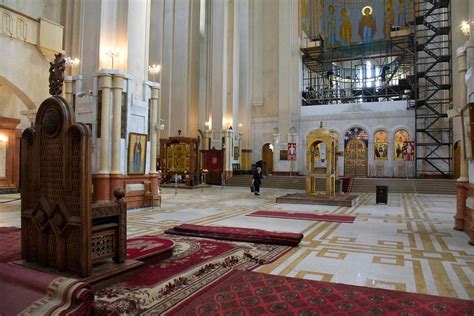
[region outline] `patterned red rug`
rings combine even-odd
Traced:
[[[88,284],[79,281],[74,279],[66,278],[11,264],[0,263],[0,315],[89,315],[93,304],[94,297]]]
[[[293,246],[297,246],[301,241],[304,235],[300,233],[276,232],[268,231],[260,229],[216,226],[210,226],[187,224],[181,224],[165,231],[166,234],[172,234],[190,236],[216,239],[221,240],[243,241],[247,242],[271,244]]]
[[[154,236],[143,236],[139,237],[127,239],[127,259],[142,260],[153,256],[157,256],[166,252],[169,252],[174,246],[174,242],[169,239],[161,238]]]
[[[141,237],[133,238],[127,240],[127,259],[142,260],[153,256],[157,256],[167,252],[170,252],[174,246],[173,241],[168,238],[164,238],[153,236],[145,236]],[[15,261],[21,259],[21,229],[14,227],[0,227],[0,263],[5,263]]]
[[[281,211],[263,210],[259,210],[245,215],[247,216],[260,217],[279,218],[300,220],[323,221],[332,222],[349,223],[353,223],[356,217],[356,216],[345,215],[331,214],[321,214],[309,213],[295,212]]]
[[[464,300],[365,287],[299,279],[245,271],[233,270],[199,292],[195,294],[172,309],[165,315],[268,315],[272,314],[285,315],[430,315],[474,315],[474,302]]]
[[[133,315],[145,313],[157,315],[167,311],[178,303],[233,269],[248,270],[272,262],[292,248],[285,246],[260,244],[223,242],[205,239],[192,238],[177,236],[167,236],[175,242],[173,257],[152,264],[148,263],[138,269],[136,274],[124,281],[97,292],[94,307],[96,315]]]

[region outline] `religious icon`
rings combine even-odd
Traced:
[[[403,27],[406,25],[407,18],[407,14],[406,1],[404,0],[399,0],[398,15],[397,13],[398,22],[398,26]]]
[[[296,160],[296,143],[288,143],[288,160]]]
[[[399,130],[395,133],[394,138],[394,155],[395,155],[394,159],[397,160],[404,160],[403,149],[404,142],[408,141],[408,132],[404,130]]]
[[[352,37],[352,30],[353,28],[352,23],[349,16],[349,10],[345,7],[341,9],[341,20],[340,35],[342,39],[343,44],[345,45],[349,45],[351,41]]]
[[[327,26],[328,38],[329,46],[335,46],[336,44],[336,18],[334,14],[335,14],[335,8],[333,5],[329,5],[328,8],[328,12],[330,13],[328,17]]]
[[[147,134],[131,133],[129,134],[128,161],[128,174],[144,174],[145,172],[146,153],[147,139]]]
[[[387,0],[386,4],[385,5],[385,17],[384,30],[383,30],[385,39],[389,39],[390,38],[392,27],[394,23],[393,1],[394,0]]]
[[[373,10],[371,6],[365,6],[362,10],[363,16],[359,22],[359,26],[358,33],[364,44],[371,43],[374,36],[375,36],[376,30],[376,22],[372,14],[373,14]]]

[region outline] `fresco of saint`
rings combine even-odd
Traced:
[[[398,12],[397,16],[398,20],[398,26],[403,27],[406,25],[407,17],[407,13],[406,2],[403,0],[399,0]]]
[[[335,46],[336,44],[336,25],[335,8],[333,5],[329,5],[328,8],[328,12],[330,13],[327,20],[327,27],[328,37],[327,39],[329,43],[329,46]]]
[[[394,19],[393,2],[392,0],[388,0],[385,5],[385,19],[384,28],[383,32],[386,39],[389,39],[391,34],[391,30],[394,23]]]
[[[341,17],[340,36],[341,36],[343,45],[348,45],[351,43],[352,35],[352,27],[353,29],[352,23],[349,16],[349,10],[345,7],[341,9]]]
[[[358,33],[364,44],[369,43],[371,43],[373,38],[374,37],[377,30],[376,27],[376,22],[372,14],[373,13],[373,9],[369,6],[365,6],[362,10],[363,14],[363,16],[360,20],[359,24]]]

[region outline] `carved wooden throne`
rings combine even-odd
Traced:
[[[25,130],[22,136],[21,166],[22,172],[21,218],[22,232],[22,259],[31,262],[84,276],[90,275],[94,263],[111,257],[118,263],[123,262],[126,254],[126,206],[123,200],[124,192],[115,191],[117,200],[93,205],[91,203],[92,176],[91,171],[91,132],[85,124],[75,122],[73,109],[60,96],[52,96],[44,101],[37,112],[35,126]]]

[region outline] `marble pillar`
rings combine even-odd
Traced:
[[[102,106],[101,117],[101,135],[100,142],[99,165],[99,170],[96,176],[96,186],[94,189],[97,201],[104,201],[109,200],[110,189],[109,160],[110,145],[109,141],[110,121],[110,90],[112,86],[112,75],[105,73],[100,73],[98,76],[102,94],[102,98],[101,102]]]
[[[112,106],[113,104],[112,113],[112,155],[110,177],[110,188],[109,197],[113,197],[113,191],[117,188],[122,187],[121,155],[121,128],[122,116],[121,118],[122,110],[122,99],[123,85],[125,77],[119,74],[114,74],[112,77]]]
[[[72,106],[73,104],[73,79],[71,76],[67,76],[64,78],[65,90],[65,98],[68,104]]]
[[[233,144],[233,130],[227,129],[223,130],[222,131],[222,137],[224,137],[224,179],[227,180],[231,178],[232,176],[232,164],[233,156],[232,158]]]
[[[275,174],[279,171],[278,168],[279,157],[280,147],[280,138],[281,138],[279,133],[275,133],[272,138],[273,152],[273,174]]]
[[[160,175],[158,174],[156,166],[157,158],[157,151],[159,139],[158,136],[158,131],[157,127],[159,123],[158,114],[158,109],[160,88],[156,84],[151,87],[151,100],[150,104],[151,108],[151,122],[149,122],[150,126],[150,172],[149,172],[151,184],[151,191],[153,195],[153,207],[155,204],[155,200],[156,202],[158,197],[159,183],[159,179]]]
[[[467,91],[465,81],[465,76],[467,69],[466,51],[463,46],[457,50],[458,68],[458,73],[460,78],[459,95],[460,93],[459,104],[455,104],[455,106],[459,111],[466,105],[467,101]],[[465,158],[464,147],[464,140],[461,138],[459,145],[461,146],[460,155],[460,177],[456,180],[459,182],[468,182],[468,169],[467,162]],[[461,117],[454,119],[458,121],[460,127],[461,125]]]

